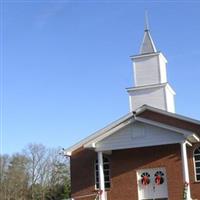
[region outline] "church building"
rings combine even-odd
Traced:
[[[148,26],[145,26],[144,35],[138,55],[131,56],[131,60],[133,64],[134,80],[134,86],[127,89],[129,97],[130,112],[91,135],[69,148],[65,150],[65,155],[70,156],[71,184],[71,194],[73,200],[83,199],[84,200],[175,200],[200,200],[200,121],[184,116],[177,114],[175,110],[175,92],[168,82],[167,77],[167,60],[163,54],[157,50],[150,33]]]

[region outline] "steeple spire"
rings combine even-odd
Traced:
[[[145,22],[144,35],[142,43],[140,49],[140,54],[154,53],[157,52],[157,51],[151,36],[150,33],[148,18],[147,11],[145,13]]]
[[[145,26],[144,31],[149,31],[149,26],[148,13],[149,12],[145,11]]]

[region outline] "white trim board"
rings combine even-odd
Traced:
[[[96,132],[89,136],[72,146],[64,150],[64,154],[67,156],[71,156],[73,151],[74,151],[81,147],[85,144],[89,142],[90,141],[92,141],[103,134],[119,125],[120,124],[131,118],[133,118],[133,113],[131,112],[117,120]]]

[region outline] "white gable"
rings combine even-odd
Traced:
[[[166,144],[178,143],[184,139],[184,135],[173,131],[162,128],[147,124],[139,122],[134,122],[125,127],[121,129],[104,139],[100,141],[96,144],[96,151],[114,150],[118,149],[122,149],[138,147],[152,146]]]

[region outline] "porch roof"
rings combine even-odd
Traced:
[[[96,132],[67,149],[64,150],[65,155],[71,156],[72,153],[78,149],[82,147],[85,148],[95,148],[95,144],[100,141],[113,134],[117,131],[135,121],[143,122],[144,123],[149,124],[162,128],[177,132],[184,135],[186,140],[187,140],[192,143],[195,142],[199,141],[200,133],[200,121],[193,119],[180,115],[172,113],[162,110],[145,105],[142,106],[134,112],[131,112]]]

